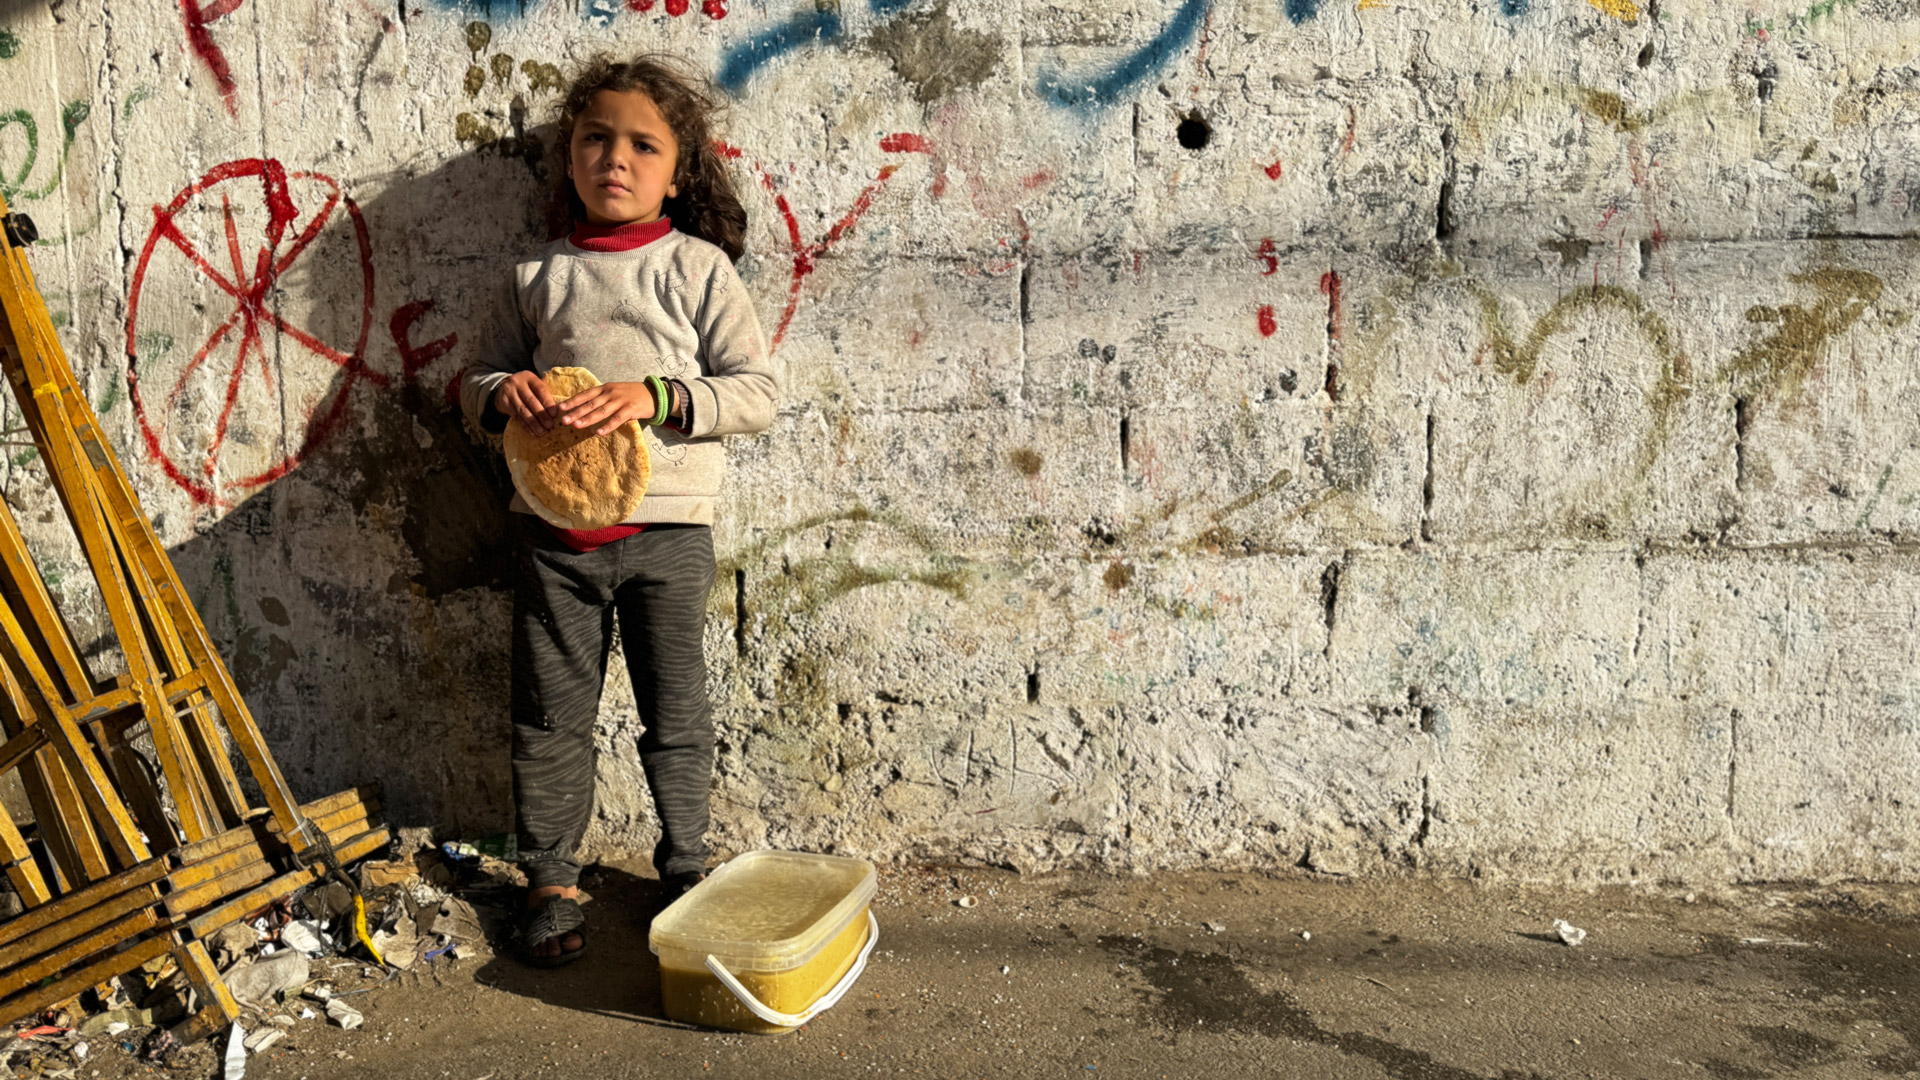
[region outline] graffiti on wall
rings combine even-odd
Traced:
[[[210,25],[237,11],[245,0],[180,0],[186,35],[190,49],[213,77],[230,115],[237,115],[236,96],[237,84],[224,52],[214,39]]]
[[[367,363],[377,277],[372,240],[362,211],[334,177],[315,171],[291,171],[274,159],[248,158],[217,165],[153,211],[153,221],[135,267],[128,304],[125,346],[129,397],[145,450],[171,481],[199,505],[229,507],[250,492],[283,476],[337,432],[359,385],[387,388],[393,379]],[[402,378],[411,381],[456,346],[455,334],[416,344],[413,326],[434,307],[431,300],[413,300],[395,310],[387,327],[399,355]],[[249,384],[276,407],[238,416]],[[203,310],[226,312],[209,330]],[[207,294],[219,300],[218,307],[199,302]]]

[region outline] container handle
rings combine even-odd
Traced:
[[[749,1011],[764,1022],[781,1027],[799,1027],[837,1003],[862,972],[878,938],[877,920],[869,909],[867,913],[869,926],[867,939],[854,963],[834,987],[803,1012],[797,1013],[780,1012],[765,1005],[713,955],[706,956],[705,965]]]

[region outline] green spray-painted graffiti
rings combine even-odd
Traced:
[[[61,182],[79,126],[86,121],[91,112],[91,104],[84,99],[67,102],[60,113],[63,138],[61,151],[50,176],[37,187],[29,187],[29,182],[39,161],[40,151],[39,125],[29,110],[18,109],[0,114],[0,139],[10,129],[17,126],[25,133],[26,153],[11,173],[0,164],[0,192],[10,201],[32,201],[44,198],[55,190]]]

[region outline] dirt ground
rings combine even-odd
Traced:
[[[792,1035],[750,1036],[687,1028],[665,1020],[646,930],[660,903],[656,884],[629,868],[600,867],[589,877],[590,954],[568,968],[540,972],[517,962],[504,936],[495,957],[439,960],[378,984],[361,980],[359,965],[339,962],[337,989],[375,988],[351,998],[367,1018],[355,1032],[304,1019],[284,1041],[248,1061],[247,1080],[577,1077],[1105,1077],[1194,1078],[1263,1076],[1431,1080],[1603,1077],[1830,1078],[1920,1075],[1920,889],[1878,888],[1577,891],[1414,879],[1358,881],[1204,873],[1125,879],[1082,873],[1031,878],[980,869],[884,869],[875,905],[882,936],[867,971],[842,1003]],[[91,1054],[76,1077],[220,1076],[211,1044],[179,1054],[162,1070],[110,1045]],[[1557,918],[1590,932],[1580,947],[1565,946],[1552,931]]]

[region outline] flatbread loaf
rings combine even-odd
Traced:
[[[515,488],[543,520],[566,530],[602,529],[629,520],[637,510],[650,480],[650,459],[638,423],[630,421],[603,436],[593,436],[592,430],[558,426],[543,437],[534,436],[518,418],[510,419],[504,435],[505,452]],[[580,367],[555,367],[543,376],[550,395],[559,402],[600,384],[594,373]]]

